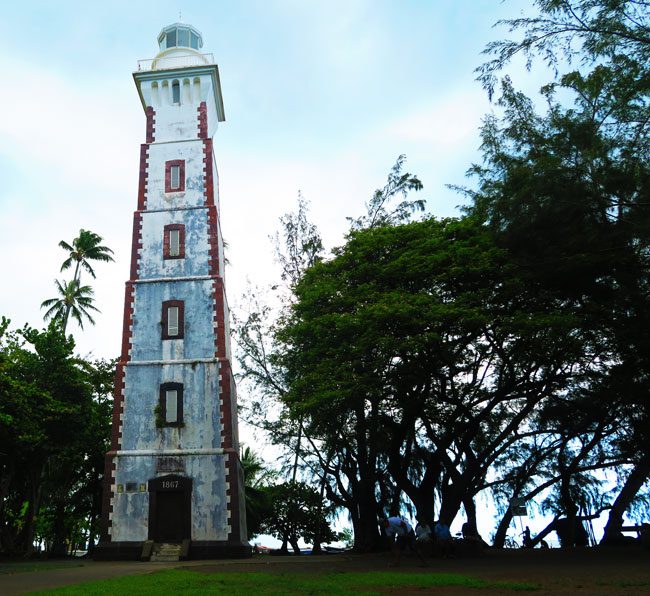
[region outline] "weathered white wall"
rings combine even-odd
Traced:
[[[153,107],[156,112],[156,142],[174,141],[180,138],[191,138],[196,137],[196,127],[193,128],[192,118],[196,118],[196,110],[202,101],[205,101],[208,111],[208,135],[211,139],[216,133],[218,126],[218,118],[211,76],[204,74],[197,75],[193,74],[186,75],[160,72],[160,78],[145,80],[140,83],[140,89],[146,105]],[[176,79],[181,86],[181,100],[180,105],[172,105],[172,84]]]
[[[147,206],[147,211],[165,209],[173,209],[202,206],[205,204],[204,185],[203,143],[201,139],[182,141],[172,143],[156,143],[149,146]],[[185,159],[185,174],[186,180],[185,191],[165,193],[165,161]],[[193,134],[196,138],[196,130]]]
[[[134,482],[137,487],[170,472],[160,465],[161,458],[173,456],[180,462],[178,473],[192,479],[191,540],[226,541],[229,533],[226,458],[232,457],[222,450],[223,428],[221,419],[220,366],[215,357],[215,304],[209,262],[208,209],[205,205],[205,141],[199,138],[199,105],[204,100],[207,105],[208,136],[213,137],[218,121],[211,76],[186,76],[163,70],[153,78],[139,82],[144,101],[154,109],[154,142],[147,145],[145,209],[139,216],[138,278],[134,285],[130,351],[125,370],[120,450],[114,460],[111,541],[142,541],[148,538],[149,492],[115,492],[116,486]],[[183,383],[183,426],[157,428],[155,410],[160,398],[160,385],[167,382]],[[182,339],[162,340],[162,303],[167,300],[184,300],[184,335]],[[167,224],[183,224],[185,228],[185,256],[181,259],[163,259],[163,230]],[[185,160],[185,189],[181,192],[165,193],[165,161]],[[181,105],[171,105],[172,82],[178,77],[181,85]],[[219,214],[218,177],[216,163],[211,159],[215,204]],[[218,223],[219,274],[223,276],[224,262],[220,223]],[[224,296],[226,321],[218,322],[216,333],[229,334],[227,303]],[[230,359],[230,341],[226,335],[226,353]]]
[[[214,455],[183,455],[185,469],[182,475],[191,477],[193,481],[192,493],[191,540],[227,540],[230,529],[227,518],[227,490],[225,459],[228,455]],[[113,500],[113,526],[112,539],[116,541],[143,541],[148,539],[149,492],[125,492],[116,494]],[[128,482],[138,482],[142,478],[151,478],[161,474],[156,474],[156,456],[122,456],[117,458],[116,482],[124,485]]]
[[[139,274],[140,279],[155,279],[165,277],[205,276],[209,274],[208,259],[207,209],[193,209],[191,210],[175,210],[164,212],[142,213],[142,244]],[[185,259],[163,259],[163,240],[164,226],[170,224],[185,224]]]

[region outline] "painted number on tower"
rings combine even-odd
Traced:
[[[163,481],[162,484],[162,488],[165,489],[171,489],[178,488],[179,486],[179,481]]]

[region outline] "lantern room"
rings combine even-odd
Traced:
[[[158,40],[160,52],[175,48],[190,48],[198,51],[203,45],[202,35],[198,30],[191,26],[183,23],[175,23],[162,29],[158,36]]]

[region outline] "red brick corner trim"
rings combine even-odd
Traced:
[[[207,110],[207,105],[205,101],[202,101],[197,109],[198,115],[198,138],[204,139],[208,138]]]
[[[145,111],[146,117],[146,143],[153,143],[155,140],[155,111],[152,106],[148,106]]]
[[[204,188],[204,203],[207,207],[215,204],[214,197],[214,187],[213,164],[213,144],[211,139],[203,139],[203,151],[204,155],[203,160]]]
[[[146,210],[148,175],[148,158],[149,144],[142,144],[140,152],[139,180],[138,189],[138,210]]]

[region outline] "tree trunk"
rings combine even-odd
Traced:
[[[35,526],[36,516],[40,506],[42,476],[43,464],[35,469],[33,469],[28,473],[30,497],[26,514],[25,525],[25,529],[23,543],[24,554],[27,558],[32,554],[35,531]]]
[[[439,519],[448,526],[450,526],[458,513],[461,505],[463,496],[460,490],[453,485],[447,485],[442,492],[441,507],[439,515]]]
[[[55,512],[53,528],[53,539],[52,548],[50,552],[50,557],[62,557],[66,555],[65,528],[65,507],[63,503],[60,502],[55,505]]]
[[[374,496],[366,496],[357,500],[357,513],[358,517],[354,526],[354,550],[361,553],[370,552],[375,552],[382,549],[382,541],[379,533],[377,505]]]
[[[647,480],[650,475],[650,456],[645,456],[636,465],[628,477],[622,489],[615,500],[609,513],[608,519],[601,542],[601,544],[614,543],[619,538],[623,524],[623,516],[629,507],[632,500]]]
[[[2,476],[0,479],[0,552],[6,553],[13,551],[13,540],[11,540],[9,532],[1,531],[5,529],[5,517],[6,499],[13,480],[14,472],[14,465],[10,458],[7,455],[3,468]]]
[[[67,303],[66,310],[64,315],[63,328],[63,333],[65,334],[69,317],[70,310],[72,305]],[[78,274],[80,279],[80,262],[81,261],[77,260],[74,277],[73,276],[73,281],[76,281],[78,286],[79,284]]]
[[[296,555],[300,555],[301,553],[297,538],[296,537],[292,537],[289,541],[294,551],[295,556]]]
[[[463,500],[463,505],[467,518],[467,522],[473,530],[477,530],[476,508],[473,497],[469,496]]]
[[[493,542],[493,546],[497,548],[504,548],[505,540],[507,536],[507,532],[509,528],[513,518],[512,512],[509,506],[498,524],[496,532],[494,536]]]

